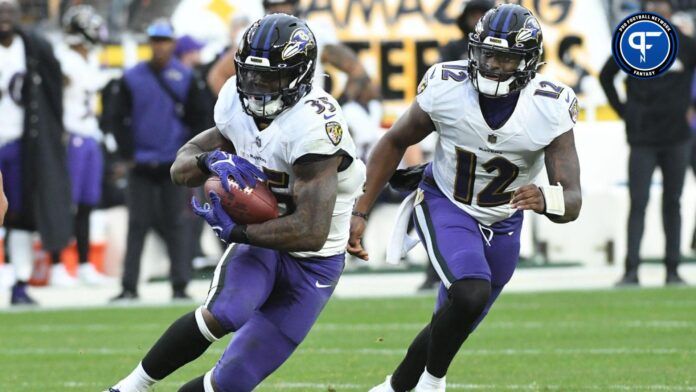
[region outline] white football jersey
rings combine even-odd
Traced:
[[[281,204],[285,200],[291,200],[295,178],[292,165],[300,158],[309,154],[331,155],[344,154],[353,158],[352,164],[338,173],[338,191],[332,218],[330,233],[324,246],[319,252],[294,252],[290,254],[297,257],[331,256],[345,252],[348,239],[351,213],[356,198],[361,194],[365,178],[365,165],[357,157],[355,144],[347,130],[347,126],[340,106],[329,94],[316,86],[293,106],[277,116],[265,130],[259,131],[252,117],[245,113],[241,104],[236,87],[236,78],[232,77],[224,84],[215,107],[215,122],[222,135],[233,143],[237,154],[264,170],[269,179],[269,185]]]
[[[504,125],[495,130],[491,129],[484,118],[479,105],[479,94],[467,76],[467,60],[436,64],[430,68],[419,85],[417,99],[419,105],[431,118],[439,137],[436,147],[433,165],[434,179],[440,190],[456,205],[484,225],[490,225],[509,217],[516,211],[509,206],[514,191],[523,185],[532,183],[544,166],[544,148],[560,135],[572,129],[577,118],[577,101],[574,91],[566,85],[549,79],[539,74],[520,91],[520,96],[513,113]]]
[[[64,108],[63,120],[67,131],[80,136],[89,137],[101,140],[102,136],[96,115],[97,101],[97,94],[107,80],[103,76],[95,59],[86,59],[66,46],[61,46],[56,51],[56,56],[61,64],[61,68],[66,80],[63,96]]]
[[[21,104],[22,90],[24,79],[26,72],[26,59],[25,46],[23,41],[19,35],[15,35],[14,39],[9,47],[0,46],[0,146],[13,141],[18,140],[22,136],[24,128],[24,110]]]

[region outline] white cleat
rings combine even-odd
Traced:
[[[78,270],[78,276],[81,282],[88,285],[95,285],[93,286],[102,285],[111,282],[111,279],[98,271],[96,269],[90,262],[88,262],[81,265]]]
[[[74,287],[78,281],[72,276],[71,276],[65,267],[63,263],[59,263],[51,266],[50,283],[51,286],[60,287]]]
[[[128,387],[125,383],[120,383],[102,392],[145,392],[149,391],[149,388],[145,387],[140,387],[140,388],[132,386]]]
[[[385,381],[381,384],[378,385],[369,390],[369,392],[394,392],[394,391],[391,385],[391,375],[390,375],[386,377]]]
[[[427,371],[424,371],[420,378],[418,383],[412,392],[446,392],[446,381],[445,377],[439,379],[427,374]]]

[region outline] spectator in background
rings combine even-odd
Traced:
[[[638,285],[639,251],[644,229],[645,210],[648,203],[652,176],[656,166],[660,167],[663,179],[662,210],[666,244],[664,263],[666,267],[666,284],[685,284],[676,271],[681,260],[680,247],[681,223],[680,202],[690,150],[690,130],[687,121],[687,112],[690,102],[691,86],[696,65],[696,43],[676,28],[679,44],[677,59],[668,72],[658,78],[648,79],[626,78],[626,102],[620,102],[613,80],[619,69],[613,58],[609,58],[600,73],[600,81],[611,106],[625,122],[630,152],[628,174],[631,205],[628,223],[627,255],[624,275],[617,286]],[[671,3],[667,0],[648,0],[643,2],[643,9],[670,18],[672,13]]]
[[[200,52],[204,45],[189,35],[185,35],[177,39],[174,54],[181,63],[191,69],[201,66],[202,64]]]
[[[230,44],[210,62],[206,66],[206,78],[208,85],[214,96],[217,96],[225,82],[231,77],[235,75],[234,58],[238,48],[238,42],[241,34],[245,31],[247,27],[251,25],[251,21],[247,15],[243,14],[233,17],[230,23]]]
[[[460,60],[468,58],[468,50],[469,34],[474,31],[474,27],[479,20],[489,9],[493,8],[495,4],[492,0],[471,0],[463,3],[463,8],[461,13],[456,20],[456,24],[462,33],[462,37],[449,42],[439,50],[440,62],[453,61]]]
[[[127,192],[127,204],[129,211],[128,231],[121,293],[112,300],[132,300],[138,298],[137,285],[139,277],[141,256],[146,235],[152,227],[160,234],[166,245],[171,264],[170,275],[174,299],[189,299],[185,291],[191,276],[191,263],[183,246],[185,233],[184,211],[187,206],[187,194],[183,188],[177,187],[170,180],[169,170],[178,150],[192,135],[186,113],[196,109],[189,105],[191,92],[197,87],[192,72],[173,56],[175,46],[173,26],[167,20],[157,20],[146,29],[153,55],[151,59],[140,63],[126,71],[118,88],[118,98],[104,112],[106,127],[116,135],[121,155],[133,162],[129,175],[129,186]]]
[[[39,230],[43,248],[49,252],[58,252],[66,246],[72,233],[70,187],[66,165],[62,120],[62,76],[60,67],[48,42],[36,33],[26,31],[18,26],[20,18],[19,5],[16,0],[0,0],[0,169],[9,202],[6,224],[8,230],[5,243],[7,260],[14,264],[16,283],[12,289],[11,304],[36,304],[26,291],[26,286],[31,274],[33,259],[32,231]]]
[[[100,203],[104,161],[101,143],[103,137],[96,115],[96,95],[106,82],[106,78],[100,73],[99,65],[90,54],[93,47],[106,40],[106,29],[102,19],[91,6],[79,5],[68,9],[63,18],[64,46],[57,48],[56,54],[62,65],[64,90],[64,109],[63,122],[69,137],[67,152],[68,166],[72,188],[72,199],[77,208],[74,219],[75,236],[79,261],[78,276],[82,282],[93,285],[105,283],[105,277],[89,262],[90,236],[90,212]],[[54,264],[51,271],[50,281],[53,286],[71,286],[77,281],[69,274],[59,257],[54,257]]]

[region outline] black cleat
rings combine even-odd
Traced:
[[[687,285],[687,282],[680,277],[677,272],[673,272],[671,273],[667,273],[665,283],[666,285],[677,286]]]
[[[177,289],[173,291],[172,300],[177,301],[192,301],[193,299],[182,289]]]
[[[635,287],[639,286],[639,281],[637,273],[633,272],[635,273],[626,273],[615,285],[615,287]]]
[[[110,300],[111,303],[128,302],[137,301],[139,298],[138,293],[133,291],[124,289],[120,294],[116,296],[111,299]]]
[[[26,283],[17,283],[12,287],[11,296],[11,305],[37,305],[37,302],[29,296],[26,290]]]

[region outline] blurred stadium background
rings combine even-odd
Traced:
[[[578,95],[581,109],[575,133],[582,174],[583,210],[578,221],[560,226],[530,212],[524,229],[521,266],[509,285],[509,292],[552,291],[546,294],[504,294],[499,306],[514,310],[512,316],[493,313],[487,327],[472,342],[472,351],[455,361],[454,389],[517,390],[696,390],[696,290],[687,288],[610,291],[623,272],[629,204],[627,181],[628,148],[623,124],[609,106],[598,81],[599,70],[610,55],[610,39],[615,25],[625,16],[640,9],[638,0],[519,0],[543,23],[545,64],[540,71],[571,86]],[[170,290],[165,281],[169,265],[163,242],[151,233],[143,257],[141,297],[146,309],[101,308],[118,290],[117,282],[98,287],[55,288],[48,285],[49,257],[36,246],[32,293],[42,306],[31,312],[10,310],[6,288],[0,294],[0,391],[96,390],[114,380],[112,370],[118,366],[118,375],[130,367],[181,308],[170,305]],[[385,202],[373,211],[365,241],[372,258],[369,263],[351,260],[334,300],[303,348],[262,390],[363,390],[387,373],[431,308],[432,292],[418,292],[427,256],[419,246],[398,267],[385,264],[384,255],[398,203]],[[385,131],[415,96],[419,78],[438,58],[438,48],[461,35],[454,22],[467,0],[302,0],[306,18],[335,27],[338,39],[354,49],[381,93],[384,105],[380,132]],[[20,0],[24,23],[41,29],[54,43],[61,40],[59,20],[68,5],[92,4],[108,22],[110,40],[99,51],[101,67],[116,78],[122,70],[149,56],[144,28],[158,17],[170,17],[178,35],[189,35],[205,44],[201,53],[203,62],[211,61],[240,33],[229,28],[263,16],[261,0]],[[91,262],[114,279],[120,276],[125,246],[128,210],[122,205],[96,211],[92,216]],[[656,287],[664,284],[660,171],[653,178],[641,254],[646,260],[640,271],[642,285]],[[692,237],[696,224],[696,174],[689,170],[682,198],[682,277],[696,285],[696,267]],[[194,260],[198,278],[189,288],[196,301],[205,297],[213,267],[221,252],[213,234],[205,229],[201,238],[204,257]],[[678,12],[673,21],[693,33],[696,0],[673,1]],[[327,66],[330,82],[326,90],[339,97],[346,77]],[[197,364],[156,390],[174,390],[176,383],[207,368]],[[63,252],[63,261],[72,272],[77,264],[74,246]],[[393,312],[403,316],[385,321],[379,315]],[[426,140],[422,146],[426,158],[434,142]],[[220,350],[205,357],[211,364]],[[378,297],[365,302],[351,298]],[[0,272],[0,286],[8,283]],[[560,294],[556,290],[580,290]]]

